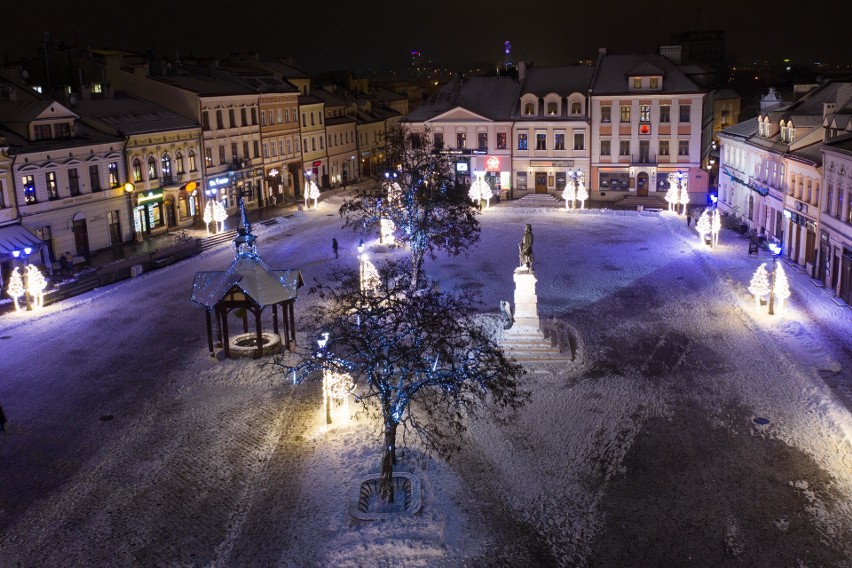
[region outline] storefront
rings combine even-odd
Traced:
[[[164,192],[161,190],[144,192],[138,195],[135,200],[134,215],[134,228],[137,234],[150,234],[166,229],[164,210]]]
[[[568,174],[575,166],[575,162],[571,160],[530,160],[516,159],[515,189],[520,190],[533,191],[537,193],[543,193],[562,192],[567,184]]]

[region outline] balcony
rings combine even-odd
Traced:
[[[631,165],[657,165],[658,161],[656,154],[646,153],[641,153],[637,155],[631,155]]]

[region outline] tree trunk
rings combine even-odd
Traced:
[[[384,503],[394,503],[393,473],[395,462],[395,439],[397,427],[397,423],[391,421],[385,424],[383,453],[382,458],[380,486],[380,497]]]
[[[419,289],[422,275],[422,269],[423,259],[425,251],[418,248],[412,247],[411,256],[411,274],[412,282],[411,280],[412,291]]]

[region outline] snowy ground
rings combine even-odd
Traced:
[[[556,369],[532,368],[526,379],[533,399],[508,425],[484,419],[472,424],[463,451],[448,462],[426,458],[415,448],[399,465],[422,479],[425,503],[419,516],[392,522],[357,522],[347,514],[361,480],[379,467],[377,429],[357,416],[324,429],[318,384],[294,385],[271,368],[253,360],[215,361],[207,355],[203,312],[189,304],[193,272],[224,269],[233,258],[230,246],[46,308],[42,314],[11,314],[0,318],[0,400],[10,421],[0,443],[0,566],[683,566],[852,566],[852,313],[788,265],[793,295],[784,316],[757,314],[746,288],[756,267],[770,258],[747,258],[747,241],[725,231],[715,252],[702,247],[681,216],[527,208],[513,203],[493,207],[482,215],[482,241],[468,256],[427,262],[427,272],[446,289],[456,285],[482,294],[485,311],[496,316],[499,299],[512,300],[518,242],[526,222],[533,223],[540,314],[576,328],[585,347],[583,359]],[[340,229],[339,196],[258,232],[260,254],[272,268],[300,268],[308,283],[340,265],[357,269],[356,235]],[[309,314],[313,298],[305,294],[296,304],[297,315]],[[332,258],[331,236],[340,241],[341,259]]]

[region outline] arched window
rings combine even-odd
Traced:
[[[158,177],[157,174],[156,160],[153,156],[149,156],[147,163],[148,170],[147,171],[148,175],[148,179],[155,179]]]
[[[175,161],[176,173],[180,175],[181,174],[185,173],[184,162],[184,158],[182,153],[179,150],[176,154]]]
[[[171,176],[171,159],[168,154],[164,153],[161,158],[161,172],[164,179],[170,180]]]
[[[556,115],[557,113],[557,103],[552,101],[548,102],[547,109],[547,114],[550,115]]]
[[[534,115],[535,111],[535,107],[534,103],[530,102],[528,102],[524,104],[524,112],[523,114],[528,116],[533,115]]]
[[[188,155],[189,167],[189,171],[193,172],[197,170],[196,156],[194,150],[189,150]]]
[[[132,171],[133,181],[136,182],[142,181],[142,167],[141,162],[138,158],[134,158],[132,165]]]
[[[576,101],[571,103],[571,114],[580,114],[581,112],[581,103]]]

